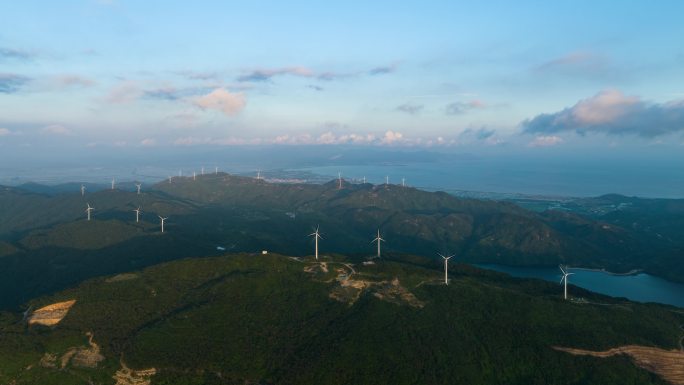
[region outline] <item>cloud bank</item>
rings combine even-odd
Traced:
[[[216,110],[222,112],[228,116],[234,116],[244,109],[246,105],[246,100],[244,94],[240,93],[232,93],[222,88],[217,88],[208,94],[199,97],[195,99],[194,104],[198,107],[204,110],[208,109],[211,110]]]
[[[562,132],[576,132],[582,135],[589,133],[603,133],[611,135],[633,135],[650,138],[667,134],[684,131],[684,101],[676,101],[659,104],[646,101],[634,96],[628,96],[616,90],[605,90],[591,97],[581,100],[573,106],[554,113],[538,115],[521,123],[524,132],[536,134],[550,134]]]

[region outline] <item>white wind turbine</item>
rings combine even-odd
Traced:
[[[318,240],[322,238],[319,233],[319,228],[318,225],[314,233],[309,234],[309,236],[314,236],[315,240],[315,257],[317,261],[318,259],[318,254],[319,256],[318,247]]]
[[[388,185],[389,183],[389,178],[390,177],[386,176],[386,183],[384,184]]]
[[[367,183],[366,182],[366,178],[364,175],[363,180],[363,184]]]
[[[193,181],[197,180],[196,179],[196,173],[197,172],[193,171]]]
[[[115,188],[115,179],[113,178],[111,182],[111,190],[114,190]]]
[[[161,232],[164,233],[164,224],[166,219],[169,219],[166,217],[159,216],[159,217],[161,221]]]
[[[219,174],[218,173],[218,168],[219,167],[215,166],[215,175]]]
[[[172,176],[169,176],[168,179],[169,184],[173,183],[172,182]]]
[[[91,219],[91,212],[94,208],[89,205],[89,203],[87,203],[87,207],[85,211],[87,212],[87,220],[90,221]]]
[[[444,259],[444,263],[445,281],[445,285],[448,285],[448,261],[455,255],[451,255],[447,257],[441,254],[438,254]]]
[[[136,223],[140,222],[139,221],[139,217],[141,212],[141,210],[139,206],[138,208],[132,211],[136,212]]]
[[[382,242],[386,241],[382,238],[378,229],[377,233],[377,237],[370,243],[375,242],[377,242],[377,258],[380,258],[381,256],[381,242]]]
[[[341,172],[338,172],[338,189],[342,189],[342,183]]]
[[[257,180],[261,179],[260,170],[258,170],[257,173]]]
[[[81,195],[84,196],[86,188],[85,185],[82,184],[81,187]]]
[[[137,190],[137,194],[140,195],[141,191],[141,188],[142,184],[141,183],[137,183],[136,186]]]
[[[564,299],[567,300],[567,292],[568,276],[574,274],[567,271],[567,266],[564,270],[560,264],[559,268],[563,274],[561,279],[560,284],[564,284]]]

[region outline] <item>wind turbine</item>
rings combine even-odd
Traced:
[[[218,173],[218,168],[219,167],[215,166],[215,175],[219,174]]]
[[[137,194],[140,195],[141,191],[141,188],[142,184],[141,183],[137,183],[136,186],[137,190]]]
[[[389,183],[388,184],[389,178],[390,177],[386,176],[386,183],[384,184],[388,185]]]
[[[173,183],[172,182],[172,176],[169,176],[168,179],[169,184]]]
[[[367,183],[366,182],[366,178],[364,175],[363,180],[363,184]]]
[[[159,216],[159,217],[161,221],[161,232],[164,233],[164,223],[166,219],[169,219],[166,217]]]
[[[377,242],[377,258],[380,258],[381,256],[381,242],[382,242],[386,241],[382,238],[378,229],[377,233],[377,237],[370,243],[375,242]]]
[[[113,178],[111,182],[111,190],[114,190],[115,188],[115,179]]]
[[[260,170],[258,170],[257,173],[257,180],[261,179],[260,172]]]
[[[561,279],[560,284],[564,284],[564,299],[567,300],[567,292],[568,276],[574,274],[567,271],[560,265],[559,264],[559,268],[563,274]]]
[[[455,255],[451,255],[447,257],[441,254],[438,254],[444,259],[444,263],[445,281],[445,285],[448,285],[448,261]]]
[[[338,189],[342,189],[342,183],[341,172],[338,172]]]
[[[139,206],[138,208],[132,211],[136,212],[136,223],[140,222],[139,221],[139,217],[141,212],[141,210]]]
[[[319,228],[318,225],[314,233],[309,234],[309,236],[314,236],[315,240],[315,257],[317,261],[318,259],[318,239],[322,239],[322,238],[319,233]]]
[[[193,181],[197,180],[196,179],[196,173],[197,172],[193,171]]]
[[[402,177],[402,187],[405,187],[405,178]]]
[[[85,211],[87,212],[87,220],[90,221],[91,219],[91,212],[94,208],[89,205],[89,203],[87,203],[87,207]]]
[[[86,188],[85,185],[82,184],[81,187],[81,195],[84,196]]]

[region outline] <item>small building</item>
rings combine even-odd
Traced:
[[[266,250],[262,250],[261,254],[264,255],[268,254],[268,251]]]

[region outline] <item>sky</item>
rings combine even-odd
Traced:
[[[24,0],[0,2],[0,152],[49,149],[55,155],[79,149],[222,147],[257,145],[357,145],[489,153],[512,152],[527,154],[561,152],[581,157],[588,153],[670,154],[681,161],[684,148],[684,31],[684,3],[677,1],[486,1],[478,2],[448,1],[205,1],[69,0],[54,2]]]

